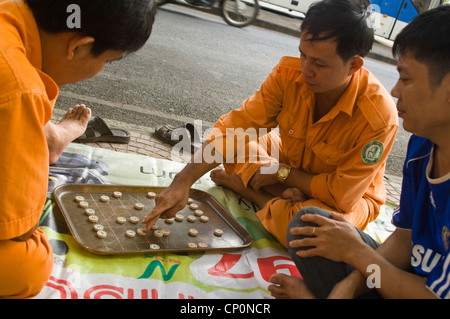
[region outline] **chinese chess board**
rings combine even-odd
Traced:
[[[156,228],[144,233],[140,232],[143,227],[142,220],[151,212],[155,205],[155,196],[165,188],[157,187],[106,185],[80,184],[65,184],[56,188],[53,193],[55,200],[65,219],[73,236],[81,246],[91,252],[102,255],[118,255],[142,253],[169,252],[184,252],[237,249],[249,246],[252,241],[251,236],[233,216],[209,194],[200,190],[190,189],[190,201],[173,219],[158,219]]]

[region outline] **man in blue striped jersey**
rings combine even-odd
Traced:
[[[290,253],[299,268],[303,279],[276,274],[271,277],[272,284],[269,289],[274,297],[281,298],[318,297],[318,293],[323,297],[353,298],[374,289],[384,298],[450,298],[450,145],[449,141],[450,131],[450,6],[443,6],[428,11],[415,18],[396,38],[393,49],[394,54],[399,57],[397,66],[400,76],[399,80],[392,90],[392,95],[398,99],[397,108],[405,129],[413,134],[410,140],[403,172],[403,181],[400,205],[394,213],[393,222],[397,228],[389,238],[375,250],[363,242],[359,233],[341,215],[332,213],[328,218],[321,214],[300,211],[290,223],[287,240]],[[348,271],[338,278],[329,262],[321,277],[318,265],[324,260],[330,261],[338,269]],[[319,257],[326,257],[314,265],[309,260]],[[324,283],[331,278],[336,278],[333,283]],[[306,263],[315,270],[306,269]],[[309,274],[315,274],[315,278],[308,278]]]

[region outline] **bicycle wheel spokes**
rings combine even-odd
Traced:
[[[224,0],[223,5],[222,12],[226,22],[231,25],[239,27],[245,26],[251,23],[256,17],[259,11],[259,5],[257,0]]]

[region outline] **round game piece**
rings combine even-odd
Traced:
[[[166,237],[170,235],[171,231],[168,229],[163,229],[161,230],[163,234],[163,236],[165,236]]]
[[[135,231],[131,230],[127,230],[125,234],[126,236],[131,238],[135,237],[136,233]]]
[[[201,242],[199,244],[198,242],[198,247],[201,248],[206,248],[209,246],[205,243]]]
[[[85,210],[85,214],[88,216],[95,215],[95,210],[90,208],[88,208]]]
[[[134,208],[138,210],[142,210],[144,208],[144,204],[140,203],[136,203],[134,206]]]
[[[103,195],[100,197],[100,201],[104,202],[108,202],[110,198],[108,197],[110,196]]]
[[[155,250],[161,249],[160,248],[160,246],[156,244],[150,244],[150,249]]]
[[[202,216],[204,214],[202,210],[197,209],[197,210],[194,211],[194,214],[197,216]]]
[[[193,203],[193,199],[192,198],[188,198],[187,204],[189,204]]]
[[[143,228],[138,228],[136,231],[137,234],[141,236],[145,236],[146,234],[146,233]]]
[[[190,216],[187,216],[187,221],[192,223],[195,222],[196,218],[196,217],[192,215],[188,215]]]
[[[116,220],[116,222],[120,224],[124,224],[126,222],[126,218],[124,217],[117,217]]]
[[[222,236],[223,232],[221,229],[215,229],[214,231],[214,235],[219,237]]]
[[[102,238],[106,238],[107,234],[107,232],[102,230],[98,230],[100,231],[97,231],[97,237]]]
[[[94,223],[98,222],[98,216],[94,215],[92,215],[88,217],[89,222]]]
[[[160,237],[158,238],[163,237],[163,233],[162,230],[155,230],[154,232],[154,236],[158,237]]]
[[[153,198],[156,197],[156,193],[152,192],[148,192],[147,195],[149,198]]]
[[[99,231],[104,229],[104,226],[100,224],[95,224],[93,227],[94,230],[98,232]]]
[[[189,205],[189,208],[193,210],[194,210],[198,209],[198,205],[194,203],[193,203]]]
[[[118,191],[114,191],[116,192],[113,192],[113,196],[116,198],[118,198],[122,197],[122,193]]]
[[[139,218],[135,216],[131,216],[133,217],[130,217],[129,221],[134,224],[137,224],[139,222]]]
[[[78,206],[82,208],[87,208],[89,205],[89,203],[85,201],[80,201],[82,202],[79,202]]]
[[[175,216],[175,220],[179,222],[183,221],[184,220],[184,216],[181,214],[176,214]]]
[[[188,243],[188,248],[197,248],[197,244],[193,243]]]
[[[198,230],[194,229],[190,228],[192,229],[189,229],[188,233],[190,237],[191,236],[193,237],[197,236],[198,232]]]
[[[200,221],[205,223],[209,221],[209,217],[203,215],[203,216],[200,217]]]
[[[174,220],[174,218],[167,218],[166,220],[165,218],[165,223],[170,224],[172,224]]]
[[[86,199],[82,196],[78,195],[76,196],[75,197],[75,201],[79,203],[84,201]]]
[[[155,230],[159,228],[159,224],[157,223],[156,223],[152,225],[151,228],[153,230]]]

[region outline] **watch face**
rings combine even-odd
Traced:
[[[284,182],[284,181],[288,176],[290,172],[290,167],[284,166],[286,167],[281,168],[278,172],[278,177],[279,181]]]

